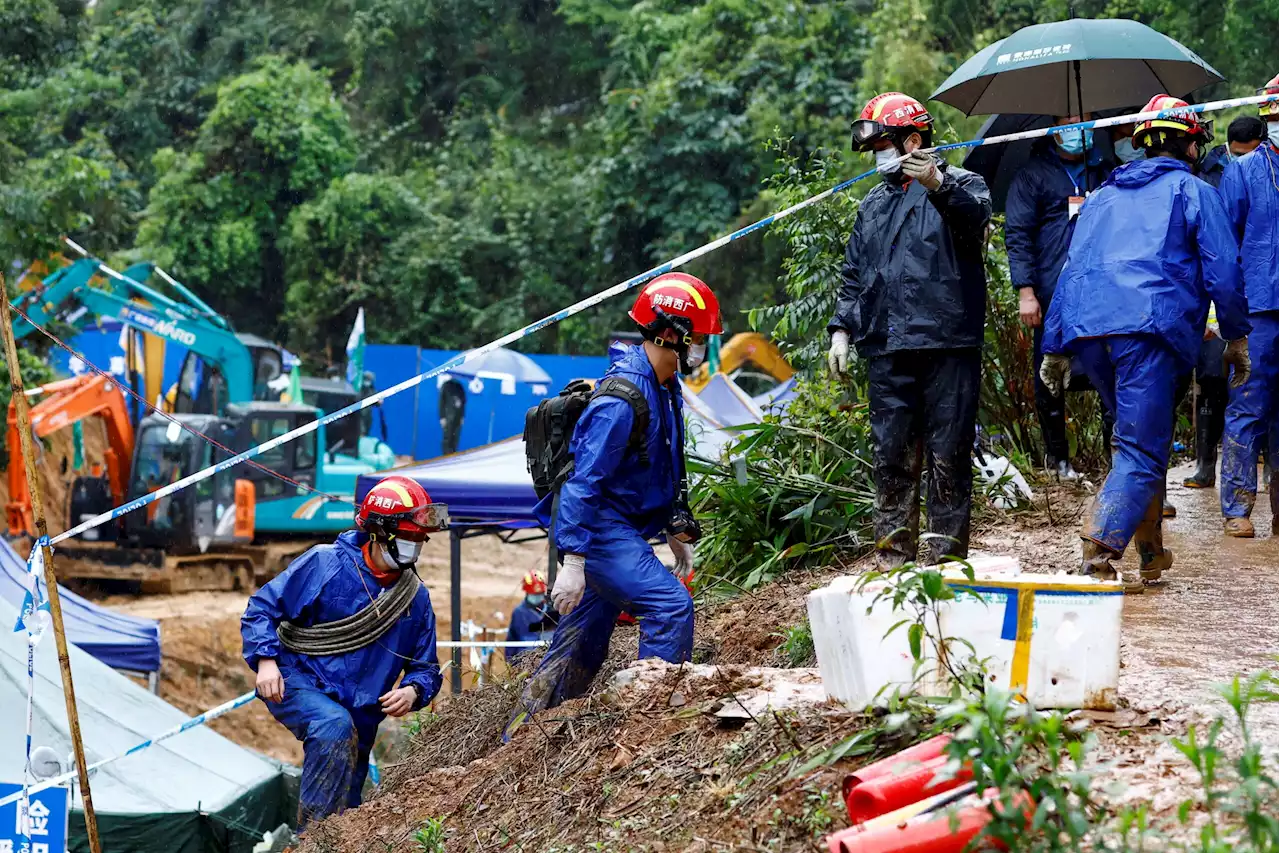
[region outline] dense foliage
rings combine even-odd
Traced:
[[[56,251],[62,233],[117,261],[156,258],[245,330],[267,334],[322,362],[337,355],[358,305],[368,310],[370,340],[452,347],[487,339],[768,211],[780,200],[766,181],[778,168],[767,140],[783,136],[792,163],[805,169],[814,153],[844,149],[848,122],[865,98],[888,87],[924,95],[971,52],[1025,24],[1067,17],[1068,2],[949,0],[361,0],[97,0],[0,0],[0,259],[21,268]],[[1233,81],[1224,90],[1247,92],[1275,72],[1275,7],[1265,1],[1077,0],[1075,14],[1129,16],[1150,22],[1202,54]],[[724,294],[731,328],[746,327],[740,310],[782,302],[783,244],[769,236],[742,242],[693,266]],[[596,353],[621,312],[610,304],[546,332],[531,347]],[[970,133],[979,123],[942,107],[938,115],[953,134]],[[864,165],[845,161],[840,176]]]

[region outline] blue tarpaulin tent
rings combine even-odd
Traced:
[[[95,604],[60,586],[59,593],[66,633],[69,641],[112,668],[142,673],[158,672],[161,663],[160,630],[157,622],[116,613]],[[0,540],[0,598],[17,609],[21,608],[25,594],[26,561],[15,552],[7,542]],[[0,625],[0,632],[11,631],[13,625]]]

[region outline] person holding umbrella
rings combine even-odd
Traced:
[[[1277,531],[1278,480],[1274,468],[1277,451],[1277,397],[1278,393],[1277,318],[1280,307],[1280,229],[1276,226],[1280,211],[1280,160],[1276,147],[1280,118],[1275,101],[1263,104],[1260,111],[1268,126],[1268,140],[1253,151],[1227,165],[1219,188],[1234,232],[1240,239],[1240,257],[1252,329],[1249,336],[1249,347],[1257,362],[1257,371],[1232,377],[1223,442],[1222,480],[1220,498],[1226,536],[1251,537],[1256,535],[1250,517],[1257,491],[1257,458],[1264,444],[1269,444],[1269,479],[1273,533]],[[1258,93],[1280,91],[1280,74]]]
[[[985,230],[991,214],[990,194],[983,178],[920,150],[932,145],[932,118],[920,102],[902,93],[888,92],[869,100],[852,129],[853,150],[874,153],[883,181],[869,192],[859,208],[846,251],[837,306],[828,328],[831,338],[828,362],[834,375],[847,375],[851,342],[868,365],[870,419],[874,444],[873,471],[877,493],[874,527],[880,564],[894,566],[916,558],[921,462],[928,464],[927,529],[932,534],[921,562],[936,563],[946,556],[967,556],[973,477],[971,450],[975,434],[986,294]]]
[[[1053,135],[1033,148],[1032,156],[1012,180],[1006,203],[1005,233],[1011,280],[1019,295],[1019,312],[1022,322],[1033,330],[1035,402],[1046,451],[1046,467],[1064,481],[1080,477],[1071,466],[1066,428],[1065,395],[1051,395],[1038,375],[1042,358],[1043,314],[1049,309],[1059,274],[1064,263],[1078,213],[1088,188],[1100,186],[1111,170],[1093,157],[1092,130],[1078,130]],[[1090,119],[1090,115],[1057,117],[1055,125],[1067,125]],[[1109,439],[1112,426],[1107,421],[1105,432]]]
[[[1247,306],[1236,261],[1236,243],[1217,192],[1191,175],[1191,167],[1212,135],[1194,113],[1139,122],[1132,141],[1147,157],[1117,169],[1106,184],[1084,204],[1045,324],[1041,378],[1052,393],[1060,394],[1070,381],[1071,355],[1077,355],[1115,420],[1113,466],[1082,529],[1082,573],[1112,580],[1118,576],[1112,563],[1135,538],[1139,549],[1141,581],[1156,582],[1172,564],[1172,554],[1162,547],[1161,504],[1173,427],[1173,412],[1179,380],[1194,366],[1212,297],[1227,345],[1225,359],[1236,367],[1235,385],[1247,378],[1249,369]],[[1164,94],[1150,100],[1143,112],[1173,110],[1188,104]],[[1128,586],[1140,592],[1142,582]]]

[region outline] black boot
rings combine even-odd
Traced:
[[[1184,480],[1183,485],[1188,488],[1214,488],[1216,481],[1217,447],[1213,427],[1212,412],[1202,406],[1197,414],[1196,433],[1196,449],[1197,467],[1193,475]]]

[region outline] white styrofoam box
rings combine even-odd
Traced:
[[[1109,709],[1115,705],[1119,671],[1119,646],[1123,586],[1069,575],[1022,574],[1015,560],[1008,558],[976,558],[969,561],[975,573],[972,582],[950,565],[941,567],[948,585],[971,588],[977,595],[964,594],[940,607],[941,636],[960,638],[972,644],[977,657],[985,660],[990,681],[1024,695],[1035,707]],[[827,695],[857,709],[896,689],[909,690],[914,678],[905,625],[886,637],[889,628],[912,613],[893,610],[891,601],[879,602],[868,613],[881,582],[858,589],[859,578],[845,576],[810,594],[807,603],[816,652]],[[931,667],[914,687],[924,695],[946,694],[944,674]]]

